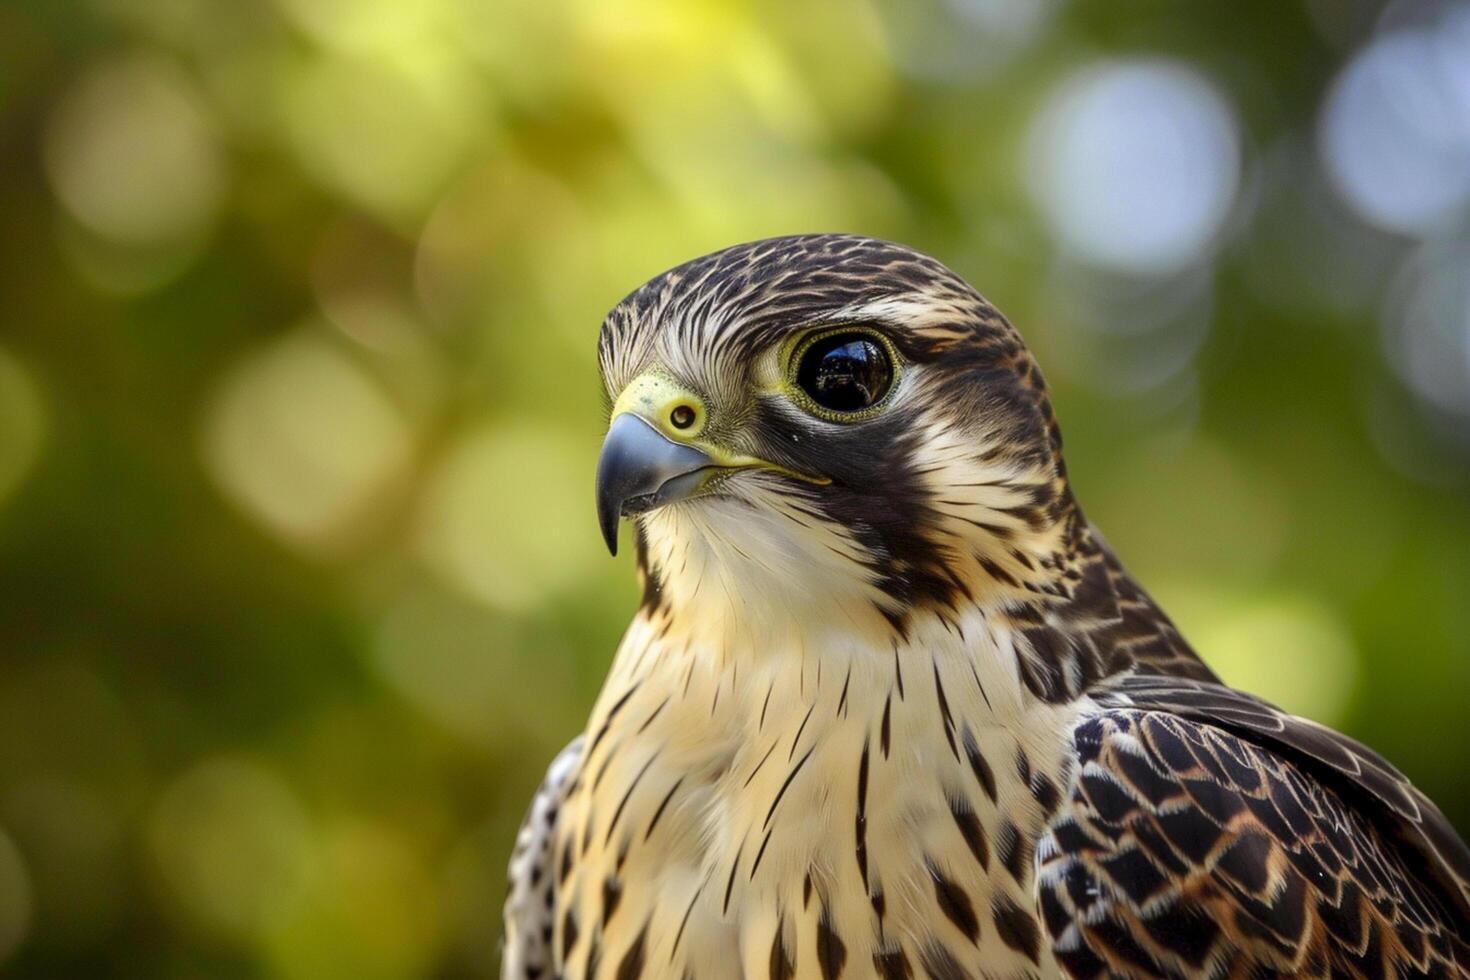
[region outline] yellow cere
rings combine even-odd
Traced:
[[[648,372],[637,377],[622,391],[613,408],[612,418],[629,411],[643,418],[667,437],[677,442],[690,443],[704,430],[707,420],[707,411],[701,399],[667,376],[657,372]],[[693,410],[694,422],[682,428],[676,427],[672,420],[675,410],[682,407]]]
[[[733,452],[728,448],[699,438],[708,422],[708,410],[700,398],[666,375],[651,371],[636,377],[618,397],[611,413],[612,418],[630,412],[644,419],[670,440],[697,448],[709,456],[713,465],[726,469],[763,469],[816,485],[830,484],[830,479],[824,476],[797,471],[765,459]],[[692,423],[681,428],[675,425],[673,419],[675,409],[689,408],[695,414]]]

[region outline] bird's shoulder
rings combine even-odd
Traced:
[[[1084,716],[1071,731],[1073,766],[1068,791],[1036,849],[1038,902],[1057,960],[1071,976],[1470,976],[1470,852],[1435,806],[1386,761],[1347,737],[1219,684],[1170,677],[1135,675],[1110,681],[1092,694],[1099,709]]]
[[[507,896],[504,908],[504,946],[502,958],[502,980],[534,980],[552,975],[553,953],[551,946],[554,923],[556,876],[553,866],[553,845],[566,796],[581,763],[583,752],[583,740],[580,736],[560,752],[551,764],[526,813],[517,836],[509,866]]]

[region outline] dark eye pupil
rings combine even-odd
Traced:
[[[862,334],[836,334],[817,340],[806,349],[798,366],[797,383],[818,405],[831,411],[846,412],[858,411],[872,406],[882,399],[891,384],[893,372],[887,350],[875,338]]]

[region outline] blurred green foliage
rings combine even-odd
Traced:
[[[1470,518],[1464,418],[1424,397],[1396,359],[1392,316],[1429,237],[1375,225],[1325,178],[1317,132],[1335,77],[1385,26],[1374,3],[885,0],[782,2],[610,0],[11,0],[0,11],[0,964],[25,977],[494,976],[504,864],[522,808],[550,757],[580,726],[635,599],[629,560],[601,553],[589,492],[603,409],[592,350],[600,317],[624,292],[677,261],[741,240],[799,231],[850,230],[900,239],[942,257],[1004,309],[1034,344],[1055,390],[1079,497],[1125,558],[1227,678],[1368,740],[1470,828]],[[1125,221],[1096,220],[1123,192],[1093,173],[1085,119],[1129,108],[1138,85],[1165,108],[1122,120],[1161,145],[1158,208]],[[1168,144],[1172,106],[1205,129]]]

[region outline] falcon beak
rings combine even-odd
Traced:
[[[765,470],[816,486],[830,483],[827,478],[806,474],[760,458],[738,453],[707,437],[708,410],[701,397],[656,369],[637,376],[621,393],[612,409],[612,421],[602,448],[597,468],[596,487],[599,526],[610,552],[616,555],[619,517],[636,515],[701,493],[718,474],[751,469]]]
[[[696,494],[718,467],[706,452],[670,439],[637,414],[625,412],[613,418],[599,457],[596,479],[598,521],[609,552],[616,556],[618,520],[623,516],[632,516]]]

